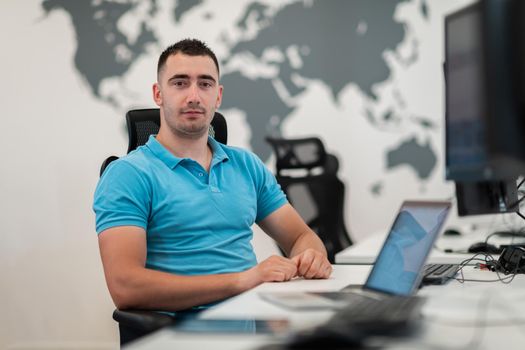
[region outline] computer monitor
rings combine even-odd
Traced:
[[[525,65],[523,51],[525,47],[522,22],[525,6],[523,0],[482,0],[445,17],[445,129],[446,133],[445,144],[446,179],[455,181],[459,216],[517,211],[517,194],[516,179],[525,172],[525,114],[523,89]]]

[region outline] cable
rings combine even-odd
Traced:
[[[525,216],[522,214],[521,214],[519,210],[515,212],[517,213],[516,214],[522,218],[524,220],[525,220]],[[524,196],[522,199],[525,198]]]
[[[514,237],[512,238],[519,237],[525,237],[525,233],[522,231],[523,229],[522,230],[512,231],[497,231],[492,233],[487,236],[485,240],[485,244],[487,244],[489,239],[494,236],[509,237]]]
[[[522,196],[522,197],[518,199],[515,203],[510,206],[511,209],[515,207],[516,206],[518,207],[516,211],[516,214],[521,218],[524,220],[525,220],[525,216],[520,212],[520,204],[524,199],[525,201],[525,195]],[[519,183],[517,186],[517,189],[518,193],[524,193],[518,189],[525,183],[525,176]]]
[[[525,201],[525,196],[523,196],[516,201],[508,206],[509,211],[510,210],[514,208],[514,207],[518,207],[519,210],[519,205],[524,199]]]
[[[427,343],[411,344],[404,344],[403,347],[407,349],[413,348],[418,349],[422,347],[429,349],[444,350],[461,350],[466,349],[470,350],[477,349],[482,345],[484,335],[487,328],[500,327],[525,326],[525,319],[518,317],[509,317],[509,320],[494,322],[488,320],[489,305],[493,303],[499,299],[493,299],[496,295],[486,290],[481,296],[477,303],[475,320],[471,322],[465,321],[460,321],[437,317],[425,316],[421,321],[453,327],[474,328],[469,340],[465,345],[455,346],[449,346],[438,344]],[[498,270],[494,270],[499,279],[489,280],[464,279],[463,268],[473,261],[483,262],[487,265],[491,264],[495,266],[500,263],[491,255],[486,253],[478,253],[464,260],[459,265],[457,271],[461,273],[462,279],[451,278],[461,283],[468,281],[477,282],[492,282],[511,283],[516,275],[516,271],[506,276],[501,276]],[[504,305],[510,313],[507,305]]]
[[[462,279],[454,278],[454,279],[461,283],[468,282],[491,282],[489,283],[496,282],[501,282],[505,284],[507,284],[511,283],[515,276],[515,273],[514,275],[508,276],[505,277],[492,280],[484,280],[474,279],[470,279],[460,278]]]
[[[469,282],[483,282],[487,283],[496,282],[500,282],[506,284],[510,284],[514,279],[518,272],[518,267],[513,271],[506,276],[502,276],[499,270],[500,266],[498,261],[494,259],[492,255],[485,253],[477,253],[471,257],[460,262],[456,271],[456,272],[461,274],[461,278],[452,277],[449,279],[454,279],[460,283]],[[490,268],[497,275],[497,279],[488,280],[474,279],[465,279],[463,272],[463,268],[473,261],[477,261],[484,262],[486,266]],[[478,256],[484,257],[484,259],[479,258]]]

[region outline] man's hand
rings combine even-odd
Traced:
[[[255,285],[265,282],[279,282],[288,281],[295,277],[297,272],[297,267],[295,262],[290,259],[280,256],[273,255],[247,271],[255,280]]]
[[[288,203],[276,210],[257,224],[271,237],[275,240],[288,256],[292,256],[291,261],[296,264],[297,270],[296,276],[303,277],[307,279],[320,279],[329,278],[332,271],[332,267],[326,257],[326,249],[317,234],[310,229],[292,206]]]
[[[307,279],[325,279],[330,277],[332,271],[332,267],[330,263],[325,256],[325,255],[318,251],[313,249],[307,249],[301,253],[294,256],[291,260],[296,264],[297,268],[297,276],[303,277]]]

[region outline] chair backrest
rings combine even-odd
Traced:
[[[158,133],[160,126],[160,109],[139,109],[137,110],[131,110],[126,113],[126,122],[128,133],[128,146],[127,153],[129,153],[147,142],[150,135]]]
[[[337,158],[333,155],[326,153],[323,143],[319,138],[287,139],[265,138],[272,147],[276,155],[276,178],[291,203],[312,230],[317,233],[327,249],[329,261],[335,263],[335,254],[352,244],[351,240],[346,229],[344,217],[344,208],[345,186],[337,176],[339,164]]]
[[[323,145],[320,139],[313,137],[312,138],[294,139],[288,139],[266,138],[276,153],[276,172],[280,175],[283,170],[298,169],[302,169],[310,171],[314,168],[323,166],[326,161],[327,155]]]
[[[160,111],[157,107],[152,109],[141,109],[131,110],[126,113],[126,122],[129,139],[127,154],[128,153],[143,145],[147,142],[150,135],[158,133],[160,126]],[[227,144],[227,124],[223,115],[216,111],[210,126],[209,134],[220,143]],[[108,165],[113,161],[120,157],[115,156],[110,156],[103,161],[100,171],[100,177]]]
[[[150,135],[157,134],[160,127],[160,110],[156,108],[154,109],[143,109],[131,110],[126,113],[126,120],[129,138],[129,141],[127,153],[146,143]],[[227,125],[224,117],[220,112],[216,112],[210,126],[210,135],[223,144],[227,144]]]

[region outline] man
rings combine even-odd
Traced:
[[[146,145],[112,163],[106,170],[97,187],[94,204],[101,255],[109,291],[117,307],[176,311],[204,305],[233,296],[265,282],[286,281],[298,276],[306,278],[329,278],[332,269],[327,259],[323,244],[288,203],[273,176],[256,156],[249,152],[220,144],[208,135],[208,129],[215,112],[221,103],[223,88],[219,83],[219,66],[215,55],[205,44],[197,40],[185,39],[166,49],[159,58],[157,82],[153,86],[153,99],[160,108],[161,124],[158,135],[150,137]],[[258,264],[250,242],[252,238],[251,226],[255,222],[276,241],[289,257],[273,256]]]

